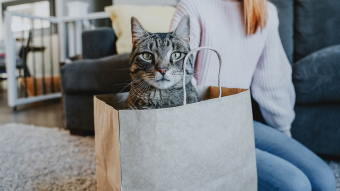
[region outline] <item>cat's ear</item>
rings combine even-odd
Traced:
[[[173,33],[179,38],[180,38],[188,42],[189,42],[190,38],[190,18],[187,14],[186,16],[183,16],[181,20],[177,26]]]
[[[137,18],[133,17],[131,19],[131,25],[132,39],[132,43],[134,47],[135,45],[139,40],[140,39],[147,34],[147,31],[146,31],[138,20]]]

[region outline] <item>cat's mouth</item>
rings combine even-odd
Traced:
[[[166,77],[162,77],[162,78],[155,80],[154,81],[151,85],[158,89],[167,89],[169,88],[174,84],[170,81],[172,80],[167,79]]]
[[[162,78],[158,80],[155,81],[157,82],[167,82],[171,80],[165,78],[164,76],[163,78]]]
[[[162,75],[164,76],[159,76],[155,78],[155,82],[167,82],[171,81],[168,77],[167,75]]]

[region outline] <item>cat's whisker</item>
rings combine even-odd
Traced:
[[[135,87],[134,85],[134,89],[138,89],[142,87],[143,85],[144,84],[141,83],[137,84]]]
[[[139,98],[143,96],[145,96],[145,94],[150,87],[144,82],[141,86],[140,88],[135,88],[137,89],[133,90],[133,92],[135,96],[133,97],[138,98]],[[144,84],[144,88],[143,86]]]
[[[156,97],[157,89],[154,89],[154,94],[153,98],[155,98]]]
[[[142,87],[143,87],[145,82],[143,81],[139,82],[134,88],[134,89],[138,89]]]
[[[145,89],[141,90],[145,93],[149,91],[151,89],[149,88],[151,87],[147,86],[143,88]]]
[[[135,81],[140,80],[138,79],[136,80],[134,80],[130,82],[126,83],[126,85],[122,88],[121,89],[118,93],[122,93],[125,89],[132,85],[134,82]]]

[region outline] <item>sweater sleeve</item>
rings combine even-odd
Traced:
[[[193,1],[191,0],[183,0],[178,3],[176,10],[171,22],[170,31],[172,31],[176,28],[182,17],[188,15],[190,19],[190,48],[192,49],[197,48],[200,44],[200,28],[199,15],[195,5]]]
[[[265,120],[269,125],[290,136],[290,128],[295,116],[294,110],[295,98],[295,93],[292,81],[292,71],[291,66],[285,53],[280,38],[278,28],[279,22],[276,8],[270,4],[268,24],[268,33],[264,48],[257,65],[252,79],[251,89],[253,97],[257,102],[259,104],[261,112]]]
[[[195,0],[181,0],[177,5],[175,14],[174,15],[171,22],[170,31],[172,31],[176,28],[182,17],[188,15],[190,19],[190,46],[191,50],[197,48],[202,45],[201,39],[202,35],[202,27],[200,15],[197,7],[195,3],[199,2]],[[203,58],[206,58],[207,51],[200,51],[194,58],[195,62],[194,66],[195,70],[195,77],[196,81],[195,83],[199,84],[201,81],[202,74],[201,76],[203,65]]]

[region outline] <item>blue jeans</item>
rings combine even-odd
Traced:
[[[316,155],[301,144],[293,139],[274,129],[258,122],[254,122],[254,126],[256,150],[257,167],[258,177],[258,191],[271,191],[275,190],[280,191],[335,191],[336,184],[334,175],[332,171],[326,163]]]

